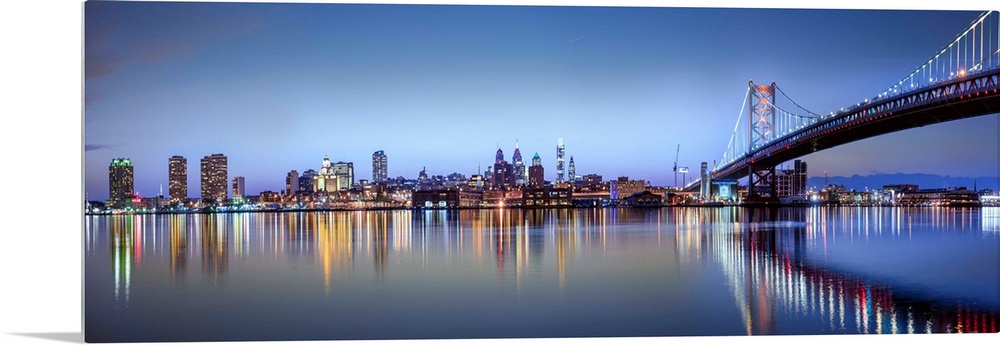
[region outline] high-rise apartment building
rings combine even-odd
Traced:
[[[387,168],[387,157],[382,149],[374,152],[372,156],[372,165],[373,177],[372,181],[375,183],[384,183],[388,179]]]
[[[114,158],[109,167],[109,196],[108,205],[112,207],[119,208],[128,206],[134,193],[134,172],[131,160],[127,158]]]
[[[182,203],[187,200],[188,196],[187,179],[187,162],[185,157],[174,155],[168,161],[168,186],[169,202],[172,204]]]
[[[292,170],[286,175],[285,194],[288,195],[293,195],[298,194],[299,190],[299,175],[296,170]]]
[[[211,154],[213,155],[203,157],[201,161],[201,196],[202,202],[219,202],[223,201],[227,198],[228,186],[228,166],[227,157],[222,154]]]
[[[557,144],[556,155],[556,183],[560,183],[564,182],[564,175],[565,147],[563,142],[563,138],[558,138]]]
[[[238,198],[242,198],[246,196],[245,185],[245,178],[241,176],[238,176],[233,179],[232,184],[232,196],[234,199]]]
[[[532,188],[543,188],[545,183],[544,182],[544,171],[539,154],[536,152],[532,160],[532,166],[528,168],[528,185]]]
[[[515,145],[515,150],[513,155],[512,160],[514,179],[514,183],[519,186],[523,186],[526,182],[526,168],[523,161],[522,156],[519,149],[519,145],[517,142]]]

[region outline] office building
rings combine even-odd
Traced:
[[[799,160],[795,160],[793,167],[793,178],[794,182],[792,191],[792,195],[802,196],[806,195],[807,191],[807,166],[806,162]]]
[[[492,178],[491,182],[494,189],[501,189],[511,187],[515,185],[515,173],[512,165],[504,160],[504,155],[502,150],[498,148],[496,155],[496,160],[494,166],[493,164]]]
[[[233,199],[242,198],[246,196],[245,185],[245,178],[241,176],[238,176],[233,179],[232,184],[232,195]]]
[[[352,162],[344,162],[339,162],[333,163],[332,170],[333,175],[336,180],[336,191],[353,189],[354,183],[354,171]]]
[[[620,200],[625,199],[635,194],[645,191],[645,180],[631,180],[627,177],[624,176],[610,182],[610,199]]]
[[[172,204],[184,203],[188,198],[187,177],[187,162],[185,157],[174,155],[168,161],[168,186],[169,202]]]
[[[228,167],[227,157],[222,154],[212,154],[201,159],[201,199],[203,203],[218,202],[222,202],[227,198],[228,188],[227,184],[228,180]]]
[[[318,177],[318,173],[312,169],[308,169],[302,173],[302,174],[298,179],[298,190],[299,194],[310,194],[318,190],[315,185]]]
[[[594,174],[588,174],[583,176],[582,176],[581,180],[583,185],[598,185],[602,183],[603,179],[602,175]]]
[[[298,194],[299,190],[299,175],[296,170],[292,170],[286,175],[285,192],[286,195],[293,195]]]
[[[543,188],[545,183],[544,182],[544,171],[539,154],[536,152],[532,160],[532,166],[528,168],[528,185],[532,188]]]
[[[516,142],[515,146],[515,150],[512,158],[513,172],[515,177],[515,181],[514,181],[517,186],[521,186],[525,185],[527,179],[527,175],[526,167],[523,161],[522,156],[519,149],[519,143]]]
[[[573,156],[571,156],[569,161],[568,170],[568,180],[571,184],[576,182],[576,170],[574,161]]]
[[[114,158],[109,167],[109,195],[108,206],[116,208],[123,208],[129,206],[134,195],[134,172],[131,160],[127,158]]]
[[[563,142],[563,138],[558,138],[557,144],[556,159],[556,183],[560,183],[564,182],[564,165],[565,147]]]
[[[374,152],[372,156],[372,165],[373,177],[372,181],[375,183],[384,183],[388,179],[387,168],[387,157],[382,149]]]
[[[700,195],[703,200],[709,200],[711,197],[711,177],[707,162],[701,162],[700,179]]]
[[[776,191],[778,197],[801,196],[806,196],[807,188],[806,182],[807,178],[807,167],[806,163],[800,160],[794,160],[793,169],[776,169],[774,178]]]

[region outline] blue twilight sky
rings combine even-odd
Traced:
[[[510,161],[517,141],[526,162],[538,151],[549,179],[554,179],[556,139],[564,138],[567,156],[574,156],[578,174],[598,173],[608,180],[622,175],[673,186],[672,168],[677,144],[681,145],[679,164],[696,172],[701,161],[720,160],[740,111],[748,81],[776,82],[794,101],[817,113],[831,112],[877,94],[916,68],[968,26],[980,11],[805,10],[577,7],[93,2],[84,4],[84,100],[85,190],[91,200],[108,198],[108,165],[115,156],[133,159],[137,192],[146,197],[167,189],[167,159],[175,154],[188,157],[189,196],[199,196],[199,160],[215,152],[229,156],[229,177],[245,176],[249,194],[282,189],[287,171],[318,169],[325,154],[335,161],[354,161],[356,179],[371,179],[371,153],[383,149],[389,158],[389,175],[414,178],[424,166],[431,175],[459,172],[468,176],[491,165],[498,146]],[[805,156],[812,176],[884,173],[923,173],[970,177],[997,176],[1000,120],[996,114],[891,134]]]

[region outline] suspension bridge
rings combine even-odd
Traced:
[[[922,126],[980,116],[1000,113],[1000,11],[987,11],[982,14],[966,29],[907,76],[870,98],[828,114],[817,114],[799,105],[774,83],[761,86],[750,81],[729,143],[721,158],[707,175],[711,181],[734,181],[748,177],[748,202],[777,201],[775,167],[792,159],[855,141]],[[682,187],[684,191],[693,192],[702,188],[702,177]],[[790,104],[779,106],[775,100],[779,94]]]

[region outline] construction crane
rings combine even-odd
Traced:
[[[677,164],[679,156],[679,147],[680,145],[678,143],[675,156],[675,160],[673,165],[674,179],[674,185],[676,189],[678,187],[677,182],[677,172],[678,168]]]

